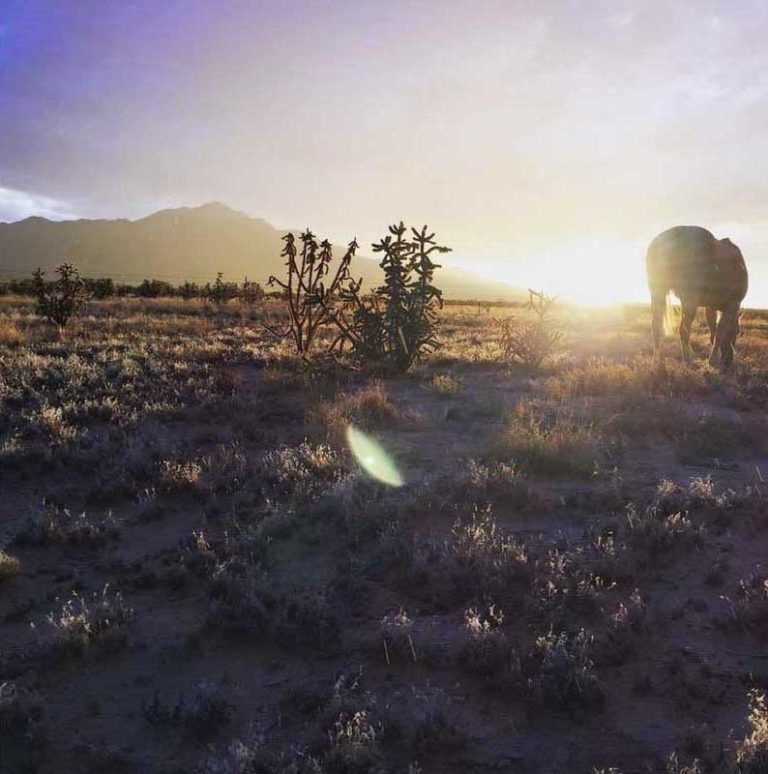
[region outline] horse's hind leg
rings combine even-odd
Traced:
[[[706,321],[710,332],[710,344],[714,344],[717,328],[718,312],[716,308],[712,307],[706,307],[705,310]]]
[[[716,308],[712,307],[706,307],[705,312],[710,335],[710,343],[712,347],[709,358],[710,365],[714,365],[716,361],[719,349],[719,345],[717,341],[718,317],[718,312]]]
[[[690,338],[692,325],[698,306],[684,303],[683,301],[681,321],[679,327],[679,332],[683,362],[687,363],[691,363],[691,357]]]
[[[658,358],[660,354],[664,323],[664,318],[666,307],[666,293],[653,292],[651,301],[652,317],[652,329],[654,356]]]

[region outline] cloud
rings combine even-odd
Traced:
[[[593,0],[589,3],[488,0],[478,3],[445,0],[437,16],[434,3],[246,2],[234,0],[225,13],[204,0],[172,0],[106,4],[93,0],[4,0],[0,21],[8,29],[0,47],[0,114],[8,118],[0,135],[0,179],[17,193],[0,201],[0,217],[64,212],[68,201],[81,214],[97,217],[138,217],[158,203],[191,204],[216,199],[279,224],[312,224],[342,242],[355,234],[364,242],[378,237],[383,224],[395,218],[429,223],[456,249],[450,260],[486,258],[507,264],[550,255],[598,231],[610,244],[643,242],[672,224],[699,223],[717,230],[720,223],[749,224],[742,249],[761,261],[767,190],[759,165],[766,149],[768,15],[756,0],[667,3],[662,0]],[[55,202],[22,193],[42,191]]]
[[[0,221],[12,222],[34,215],[45,217],[54,220],[65,219],[75,217],[69,206],[64,202],[45,196],[0,186]]]

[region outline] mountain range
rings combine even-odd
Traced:
[[[186,281],[211,282],[218,272],[223,272],[225,280],[240,281],[246,277],[264,284],[271,274],[282,276],[285,271],[284,260],[280,255],[283,244],[281,237],[290,229],[278,230],[263,219],[251,217],[217,201],[199,206],[165,209],[136,220],[87,219],[55,221],[36,216],[12,223],[0,223],[0,278],[29,276],[37,266],[48,272],[64,261],[73,263],[84,277],[110,277],[119,282],[136,284],[145,278],[166,280],[176,285]],[[520,291],[505,285],[489,282],[452,268],[438,270],[436,282],[448,298],[519,299]],[[353,264],[355,277],[362,277],[366,287],[381,284],[384,275],[377,263],[361,251]],[[343,247],[334,251],[342,255]]]

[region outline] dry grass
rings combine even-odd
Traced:
[[[598,470],[602,446],[600,436],[592,424],[579,421],[565,411],[556,411],[551,414],[545,413],[534,403],[521,401],[507,420],[504,429],[489,453],[492,458],[510,462],[524,471],[541,476],[553,476],[572,475],[583,478],[592,478]]]
[[[460,380],[448,374],[443,374],[439,373],[432,376],[427,383],[427,388],[439,395],[448,396],[455,396],[461,393],[462,389],[462,385]]]
[[[20,565],[19,560],[3,551],[0,551],[0,582],[5,582],[14,577],[18,573]]]
[[[712,384],[721,380],[716,374],[690,368],[677,361],[667,360],[657,363],[648,357],[638,357],[622,362],[617,362],[603,358],[588,359],[585,363],[569,367],[562,373],[550,378],[546,388],[552,397],[562,400],[583,396],[618,396],[687,398],[705,394]]]
[[[741,659],[763,639],[768,620],[762,547],[766,525],[763,426],[768,397],[768,329],[763,316],[746,313],[734,373],[724,376],[705,365],[651,362],[647,310],[562,311],[564,356],[536,373],[500,364],[497,319],[508,312],[469,305],[445,307],[441,336],[445,346],[402,379],[379,380],[333,368],[310,369],[259,325],[284,313],[278,301],[216,309],[198,301],[124,299],[96,303],[61,336],[37,320],[28,299],[4,299],[0,305],[0,442],[4,537],[13,542],[0,558],[0,769],[9,750],[25,757],[26,770],[136,770],[329,772],[506,770],[589,771],[615,764],[617,771],[756,772],[765,769],[765,706],[756,693],[744,718],[743,687],[761,689],[759,673]],[[374,432],[407,476],[405,486],[391,489],[356,472],[342,431],[351,424]],[[46,741],[27,703],[29,684],[45,696]],[[694,347],[703,356],[706,336],[697,330]],[[689,730],[704,717],[711,723],[704,734]],[[664,728],[644,723],[663,712]]]
[[[407,416],[393,402],[385,385],[377,380],[356,389],[343,393],[329,403],[323,402],[316,408],[316,417],[321,425],[329,430],[337,433],[346,429],[350,424],[364,429],[387,428],[395,428],[402,425]]]
[[[5,347],[12,348],[20,346],[26,341],[26,337],[24,333],[14,321],[7,318],[0,320],[0,347]]]
[[[768,769],[768,712],[764,693],[757,690],[752,690],[749,695],[749,734],[737,745],[736,756],[737,774],[761,774]]]

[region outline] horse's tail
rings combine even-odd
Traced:
[[[668,291],[662,302],[663,306],[663,331],[665,336],[670,336],[674,334],[679,324],[679,312],[680,306],[677,298],[672,291]]]

